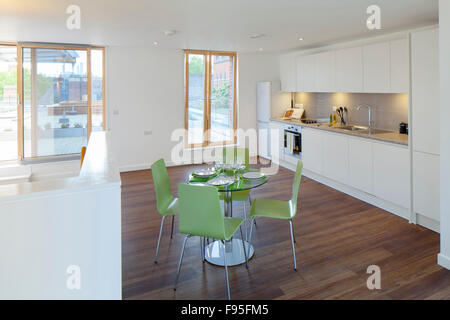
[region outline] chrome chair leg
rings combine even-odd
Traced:
[[[164,221],[166,216],[162,216],[161,224],[160,229],[158,240],[156,252],[154,262],[157,263],[157,261],[159,250],[161,238],[162,232]]]
[[[251,243],[252,235],[253,226],[253,222],[255,218],[252,218],[251,222],[250,223],[250,231],[248,241],[249,245]]]
[[[292,220],[289,220],[290,226],[291,238],[292,248],[294,263],[294,270],[297,271],[296,260],[295,251],[294,240],[293,231],[293,227]]]
[[[200,237],[200,243],[201,253],[202,261],[205,262],[205,239],[204,237]]]
[[[249,195],[248,199],[250,206],[251,209],[252,202],[250,194]],[[256,219],[252,220],[255,222],[253,222],[256,227]]]
[[[244,220],[245,236],[245,240],[249,239],[248,238],[248,221],[246,206],[246,202],[243,203],[244,211]]]
[[[248,265],[248,257],[246,251],[245,245],[245,240],[244,240],[241,226],[239,227],[242,241],[244,253],[246,263],[246,267],[247,269],[249,268]]]
[[[224,261],[226,277],[227,292],[228,300],[230,300],[230,290],[229,285],[228,270],[226,256],[225,243],[224,241],[220,241],[222,242],[222,253],[224,257]]]
[[[293,221],[292,223],[292,227],[293,237],[294,243],[296,243],[295,230],[294,232]]]
[[[173,236],[174,222],[174,216],[175,218],[174,214],[172,217],[171,228],[171,233],[170,237],[172,240]]]
[[[175,282],[174,287],[174,291],[176,291],[176,289],[179,277],[180,274],[183,257],[186,243],[189,237],[187,234],[183,242],[182,249],[179,261],[177,273]]]
[[[206,260],[206,238],[203,238],[203,262],[207,261]]]

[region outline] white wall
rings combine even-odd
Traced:
[[[260,81],[279,81],[279,56],[274,54],[239,54],[239,118],[238,123],[240,128],[247,129],[252,128],[256,128],[257,124],[256,111],[256,83]]]
[[[449,141],[450,137],[450,127],[448,123],[450,116],[450,43],[448,39],[450,39],[450,1],[446,0],[439,0],[439,19],[440,73],[440,167],[441,176],[440,183],[440,204],[441,250],[438,259],[439,264],[450,270],[450,145]]]
[[[148,168],[152,162],[160,158],[170,159],[170,150],[174,144],[170,139],[173,129],[184,128],[184,59],[182,50],[168,50],[148,48],[121,47],[109,47],[107,51],[107,82],[107,100],[108,126],[112,132],[115,149],[120,151],[116,160],[121,170],[128,170]],[[152,130],[152,135],[144,135],[144,130]],[[116,110],[120,114],[115,114]]]
[[[140,47],[112,47],[107,48],[107,94],[108,126],[112,132],[116,150],[121,150],[117,156],[118,165],[122,171],[135,170],[148,168],[152,162],[162,157],[170,164],[171,150],[178,142],[169,141],[173,131],[184,127],[184,55],[182,50],[167,50],[158,48]],[[243,129],[256,128],[256,81],[279,80],[278,56],[270,54],[238,54],[239,76],[238,127]],[[144,135],[145,130],[152,130],[152,135]]]

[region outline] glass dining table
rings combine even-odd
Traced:
[[[193,172],[189,175],[188,183],[197,185],[216,186],[218,192],[223,194],[224,206],[224,217],[232,217],[233,193],[258,188],[268,182],[268,176],[260,171],[252,169],[244,169],[235,174],[231,173],[227,170],[204,177],[197,175]],[[252,245],[245,240],[233,237],[230,241],[225,242],[225,250],[227,266],[233,266],[245,263],[245,258],[242,241],[243,240],[249,260],[254,254],[254,249]],[[217,240],[206,245],[205,250],[205,258],[209,263],[220,266],[224,266],[224,259],[221,247],[221,241]],[[244,225],[245,229],[248,226]]]

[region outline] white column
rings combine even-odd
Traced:
[[[439,21],[440,71],[440,166],[440,220],[441,250],[438,256],[438,263],[445,268],[450,269],[450,126],[447,124],[450,119],[450,43],[447,39],[450,39],[450,1],[446,0],[439,0]]]

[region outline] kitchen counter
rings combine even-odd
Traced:
[[[337,126],[331,126],[327,123],[306,124],[298,120],[284,120],[280,118],[274,118],[270,121],[275,121],[287,124],[297,125],[303,127],[311,128],[350,135],[365,138],[403,145],[408,146],[408,135],[399,133],[394,131],[385,132],[381,133],[375,133],[371,134],[363,132],[345,130]]]

